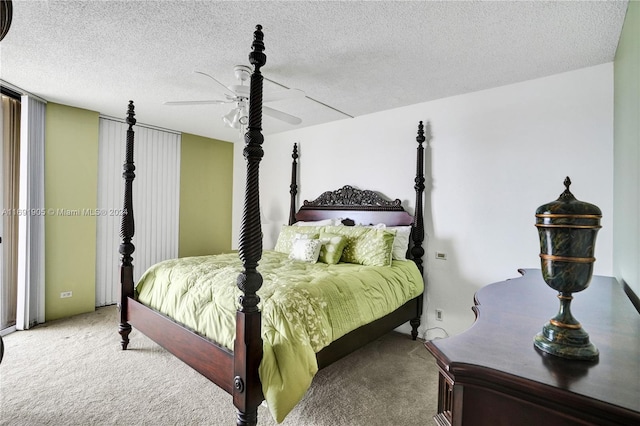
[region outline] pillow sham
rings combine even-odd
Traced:
[[[392,258],[395,260],[407,260],[406,254],[408,250],[411,231],[411,226],[398,226],[394,227],[387,227],[386,230],[391,231],[395,231],[395,236],[393,245]]]
[[[367,266],[390,266],[392,259],[393,242],[395,237],[394,233],[381,229],[358,226],[349,227],[345,226],[338,227],[334,226],[325,228],[326,233],[333,233],[346,236],[347,242],[340,260],[349,263],[361,264]]]
[[[300,220],[293,224],[292,226],[342,226],[342,218],[337,217],[333,219],[311,220],[308,221]]]
[[[282,253],[289,254],[291,251],[293,241],[299,233],[300,237],[297,238],[304,238],[301,236],[305,236],[310,239],[318,238],[319,235],[323,227],[310,226],[300,227],[283,225],[277,240],[274,250]]]
[[[322,232],[319,237],[322,244],[319,256],[319,261],[329,264],[337,264],[340,260],[344,249],[347,243],[346,237],[341,235]]]
[[[340,221],[342,219],[323,219],[325,220],[311,221],[300,221],[296,222],[291,226],[322,226],[333,225],[337,225],[336,220]]]
[[[318,259],[322,245],[322,242],[318,239],[295,239],[292,243],[292,249],[289,255],[289,258],[295,260],[311,263],[316,263]]]

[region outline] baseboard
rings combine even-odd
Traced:
[[[1,330],[0,331],[0,336],[5,336],[11,333],[16,331],[16,327],[15,325]]]
[[[625,292],[634,306],[640,315],[640,299],[638,296],[624,280],[622,280],[623,287]]]

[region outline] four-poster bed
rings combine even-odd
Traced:
[[[209,260],[202,258],[168,261],[149,270],[136,286],[133,280],[134,224],[132,189],[135,168],[133,155],[135,118],[133,102],[128,103],[126,157],[123,176],[125,180],[124,215],[122,219],[120,322],[121,346],[126,350],[132,325],[233,396],[238,425],[257,424],[257,408],[266,397],[275,419],[280,421],[302,396],[285,386],[302,387],[302,395],[316,370],[324,367],[407,322],[411,323],[413,339],[417,337],[423,301],[423,250],[424,132],[421,122],[418,128],[417,167],[415,181],[416,203],[413,217],[403,209],[399,200],[389,201],[372,191],[363,191],[349,186],[326,192],[315,200],[306,202],[296,213],[298,146],[294,146],[290,189],[291,199],[289,223],[284,226],[274,250],[263,252],[259,200],[259,164],[262,158],[262,67],[266,61],[261,27],[257,25],[250,57],[255,72],[251,75],[249,120],[244,149],[247,168],[244,208],[237,255],[218,255],[216,261],[226,266],[193,272]],[[192,305],[203,297],[176,288],[204,287],[208,293],[215,287],[213,275],[228,276],[235,271],[236,278],[223,280],[222,286],[235,305],[230,315],[228,306],[214,312],[208,321],[218,330],[218,321],[235,322],[227,336],[200,328],[200,313],[222,303],[206,300],[192,312],[172,311],[171,306]],[[294,367],[300,362],[312,373],[303,386],[287,377],[299,373],[275,372],[280,353],[291,354],[279,361]],[[300,261],[291,250],[291,246],[313,247],[322,261]],[[290,311],[278,316],[286,303],[304,306],[304,316],[315,307],[323,308],[298,320]],[[188,276],[202,275],[206,278],[195,285],[189,278],[179,283],[157,277],[172,276],[180,268]],[[271,380],[282,375],[279,391],[272,391]],[[336,306],[326,303],[337,294],[346,294]],[[325,324],[314,331],[303,330],[309,323]],[[341,246],[337,254],[329,251],[332,241]],[[377,283],[372,276],[396,274]],[[177,293],[178,300],[167,301],[167,294]],[[280,329],[297,328],[291,336]],[[373,291],[384,296],[375,298],[366,295]],[[291,282],[285,286],[280,281],[285,275]],[[309,334],[310,342],[295,337]],[[344,317],[345,323],[337,324],[336,317]],[[329,276],[341,283],[325,282]],[[376,226],[343,226],[356,223]],[[286,300],[285,295],[297,298],[295,302]],[[329,291],[333,296],[329,297],[320,292]]]

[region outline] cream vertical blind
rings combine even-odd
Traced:
[[[148,267],[160,261],[178,257],[180,156],[181,137],[179,133],[141,125],[134,125],[135,136],[134,155],[136,168],[133,186],[134,215],[136,228],[133,243],[136,249],[133,254],[134,278],[136,281]],[[120,231],[124,186],[122,177],[127,125],[123,121],[100,116],[99,133],[98,208],[104,214],[97,216],[96,306],[103,306],[117,303],[119,292],[119,274],[120,256],[118,249],[121,242]]]
[[[20,168],[19,199],[19,211],[30,213],[18,216],[18,283],[16,325],[17,330],[25,330],[38,323],[43,323],[45,319],[44,293],[45,277],[44,269],[45,261],[45,245],[44,214],[38,214],[45,211],[44,192],[45,118],[46,104],[28,95],[22,95],[21,101]]]

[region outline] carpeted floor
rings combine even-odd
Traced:
[[[95,312],[43,324],[28,331],[16,332],[5,337],[5,355],[0,368],[0,425],[235,425],[235,412],[231,397],[137,331],[132,331],[130,350],[120,351],[117,330],[116,307],[99,308]],[[301,426],[371,425],[378,426],[431,424],[436,410],[438,372],[435,363],[421,342],[397,333],[390,333],[318,373],[305,397],[282,424]],[[259,425],[276,425],[267,409],[260,406]]]

